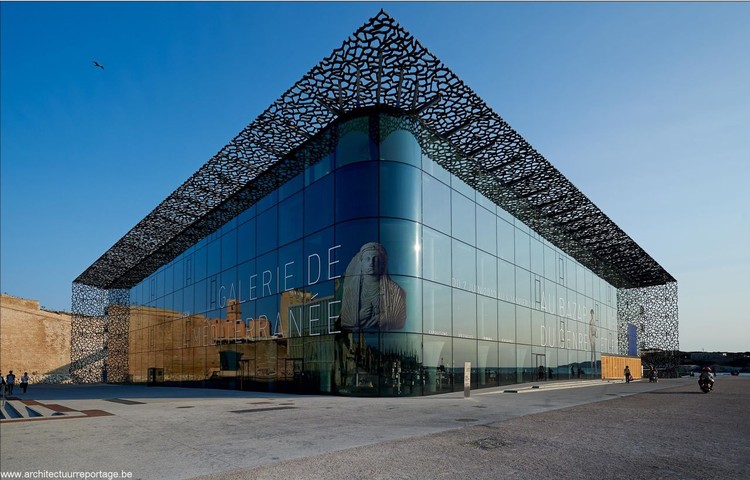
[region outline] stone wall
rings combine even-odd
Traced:
[[[4,377],[12,369],[17,379],[25,372],[29,373],[31,383],[66,383],[70,381],[69,370],[71,358],[71,317],[69,313],[41,310],[39,301],[24,299],[3,294],[0,297],[0,371]]]

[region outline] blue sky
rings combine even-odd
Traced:
[[[1,291],[38,300],[48,309],[70,310],[71,282],[84,270],[305,73],[382,7],[426,46],[655,259],[679,281],[680,347],[684,350],[750,351],[750,90],[750,3],[429,3],[234,3],[24,3],[0,3],[1,58]],[[105,71],[92,66],[93,59],[105,65]]]

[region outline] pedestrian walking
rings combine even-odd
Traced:
[[[23,394],[24,392],[24,395],[27,391],[29,380],[29,378],[27,372],[23,372],[25,373],[20,377],[20,386]]]
[[[15,375],[14,375],[12,370],[11,370],[6,377],[6,392],[9,396],[13,394],[13,390],[15,383]]]

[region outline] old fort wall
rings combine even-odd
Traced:
[[[32,383],[60,383],[69,381],[69,369],[71,358],[71,315],[64,312],[54,312],[41,309],[38,301],[20,298],[2,293],[0,297],[0,371],[4,377],[11,369],[18,379],[24,372],[28,372]]]

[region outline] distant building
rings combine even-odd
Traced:
[[[677,284],[672,277],[434,56],[385,13],[380,12],[299,81],[73,282],[73,371],[79,381],[122,381],[264,389],[354,395],[423,395],[463,389],[463,364],[471,361],[473,389],[536,379],[538,370],[557,378],[600,375],[602,355],[637,355],[642,348],[678,349]],[[87,321],[102,317],[107,336]]]

